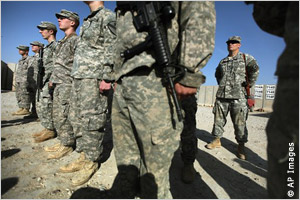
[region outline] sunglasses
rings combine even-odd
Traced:
[[[228,44],[226,45],[231,44],[236,44],[240,42],[237,41],[230,41],[226,42]]]

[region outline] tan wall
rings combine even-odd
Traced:
[[[13,90],[14,92],[14,73],[16,65],[15,63],[6,63],[2,61],[1,62],[1,90]]]
[[[197,99],[198,105],[203,106],[213,106],[216,98],[216,94],[218,87],[219,86],[201,86],[200,89],[197,94]],[[255,103],[254,110],[261,109],[265,110],[266,111],[272,111],[272,107],[274,100],[272,100],[266,99],[266,94],[267,90],[266,89],[267,85],[263,85],[263,92],[262,99],[256,98],[255,99]],[[255,94],[255,89],[253,86],[251,89],[251,94]]]

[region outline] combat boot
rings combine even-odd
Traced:
[[[42,133],[42,134],[34,139],[35,141],[35,143],[39,143],[55,137],[55,132],[51,130],[47,129]]]
[[[29,110],[30,109],[22,108],[24,109],[19,112],[16,112],[15,115],[27,115],[31,113]]]
[[[65,156],[73,151],[73,148],[68,146],[61,145],[57,151],[55,152],[57,153],[51,154],[47,157],[49,158],[47,159],[57,159],[61,158]]]
[[[99,163],[88,160],[86,160],[82,169],[76,175],[72,180],[72,185],[74,186],[78,186],[83,184],[90,180],[91,177],[97,172],[98,168],[98,164]]]
[[[239,143],[237,150],[237,157],[243,160],[246,160],[246,156],[244,143]]]
[[[54,152],[58,151],[62,144],[60,143],[56,143],[58,144],[53,144],[55,145],[48,147],[46,147],[43,149],[47,152]]]
[[[212,142],[204,146],[208,149],[220,148],[221,147],[221,143],[220,138],[216,137]]]
[[[43,129],[42,131],[34,133],[35,134],[32,134],[33,139],[34,138],[38,137],[42,135],[44,131],[48,130],[47,129]]]
[[[183,165],[182,171],[181,178],[184,183],[188,184],[192,183],[195,179],[196,173],[196,171],[193,165],[194,164],[184,164],[184,167]]]
[[[81,170],[82,169],[83,169],[85,162],[87,162],[86,158],[85,160],[85,156],[84,152],[81,152],[80,157],[76,160],[73,162],[68,164],[61,167],[60,166],[59,172],[66,173],[70,173]]]
[[[18,115],[16,114],[20,112],[25,108],[21,108],[15,112],[12,113],[12,115]]]

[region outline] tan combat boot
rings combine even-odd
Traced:
[[[99,163],[88,160],[86,160],[82,169],[76,175],[72,180],[72,185],[74,186],[78,186],[83,184],[90,180],[91,177],[97,172],[98,168],[98,164]]]
[[[80,157],[76,160],[73,162],[68,164],[61,167],[60,166],[59,172],[66,173],[70,173],[81,170],[81,168],[82,170],[86,161],[87,163],[87,160],[85,158],[85,154],[82,152],[81,151]]]
[[[33,139],[34,138],[38,137],[42,135],[44,131],[48,130],[47,129],[43,129],[42,131],[34,133],[35,134],[32,134]]]
[[[20,112],[25,108],[21,108],[15,112],[12,113],[12,115],[18,115],[16,114]]]
[[[30,109],[22,108],[24,109],[19,112],[16,112],[15,115],[27,115],[31,113],[29,110]]]
[[[46,147],[43,149],[47,152],[54,152],[58,151],[62,144],[60,143],[56,143],[58,144],[53,144],[55,145],[48,147]]]
[[[204,146],[208,149],[220,148],[221,147],[221,143],[220,138],[216,137],[212,142]]]
[[[193,164],[184,164],[183,169],[182,167],[182,171],[181,178],[184,183],[188,184],[192,183],[195,179],[196,174],[196,170],[194,168]]]
[[[34,141],[35,139],[35,143],[39,143],[55,137],[55,132],[51,130],[47,129],[40,135],[41,136],[35,138]]]
[[[243,160],[246,160],[246,156],[244,143],[239,143],[237,151],[237,157]]]
[[[66,146],[62,145],[61,145],[57,151],[53,154],[50,154],[48,157],[48,159],[58,159],[65,156],[73,151],[73,148],[71,147]]]

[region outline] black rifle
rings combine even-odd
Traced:
[[[178,117],[178,120],[181,121],[183,117],[179,103],[177,97],[174,85],[172,78],[178,77],[184,73],[183,68],[178,65],[174,65],[174,63],[172,63],[170,49],[168,44],[167,35],[166,31],[165,26],[170,23],[175,16],[175,11],[169,2],[153,2],[145,1],[129,2],[117,1],[117,9],[124,11],[131,11],[133,18],[133,23],[138,33],[139,32],[148,32],[148,35],[145,41],[121,53],[121,57],[128,59],[132,58],[133,56],[137,55],[150,48],[153,47],[156,61],[157,64],[163,68],[163,72],[172,94]],[[181,73],[174,74],[175,69],[173,68],[179,69]]]
[[[39,51],[39,58],[38,67],[37,84],[37,101],[39,101],[40,90],[42,90],[43,86],[43,78],[45,74],[45,68],[43,66],[43,47],[41,47]]]

